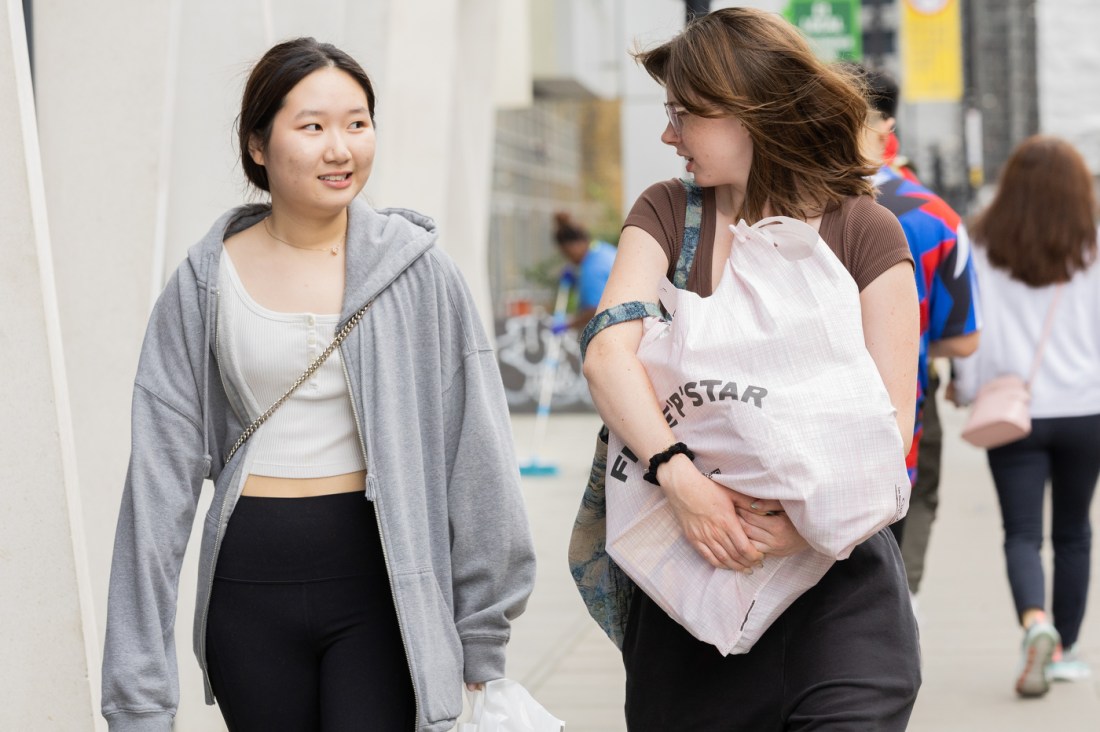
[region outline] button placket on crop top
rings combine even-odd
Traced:
[[[221,366],[227,379],[240,394],[252,420],[274,403],[333,339],[339,314],[283,313],[267,309],[252,299],[245,289],[227,252],[222,254],[221,280],[230,283],[218,314],[223,343]],[[365,469],[338,349],[272,416],[255,434],[251,474],[287,478],[316,478]]]

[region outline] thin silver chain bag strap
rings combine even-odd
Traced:
[[[374,301],[372,300],[364,305],[345,325],[335,336],[330,344],[306,369],[282,396],[244,430],[226,457],[225,463],[229,462],[237,451],[252,435],[257,429],[269,419],[272,415],[291,395],[295,391],[313,375],[327,359],[341,344],[361,320]]]

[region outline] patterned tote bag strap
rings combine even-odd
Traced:
[[[686,289],[689,275],[699,243],[701,229],[703,196],[701,188],[693,182],[681,179],[687,195],[685,223],[680,252],[673,274],[672,282],[677,289]],[[664,317],[659,304],[640,301],[630,301],[618,304],[601,312],[592,318],[580,336],[580,349],[582,361],[586,353],[588,345],[594,336],[608,327],[648,316],[657,317]]]
[[[590,615],[620,650],[624,641],[630,604],[635,585],[610,557],[606,550],[606,507],[605,480],[609,434],[606,426],[602,426],[596,441],[590,474],[577,513],[568,548],[568,561],[571,574]]]
[[[680,253],[672,279],[673,285],[678,289],[686,289],[690,272],[692,267],[699,243],[701,231],[703,195],[702,189],[692,181],[681,180],[687,195],[687,200],[685,224]]]

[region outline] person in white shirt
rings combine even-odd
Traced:
[[[1047,136],[1032,136],[1020,144],[1005,165],[996,197],[972,225],[981,307],[984,317],[981,345],[975,355],[955,362],[955,401],[967,404],[983,384],[1005,373],[1028,379],[1050,309],[1054,308],[1036,373],[1030,383],[1032,432],[1023,439],[987,451],[1002,512],[1007,570],[1016,610],[1025,634],[1015,690],[1022,696],[1040,696],[1048,692],[1050,679],[1075,680],[1090,675],[1075,649],[1084,614],[1089,581],[1091,541],[1089,509],[1100,472],[1100,266],[1097,262],[1097,203],[1090,174],[1081,156],[1067,141]],[[1051,533],[1054,555],[1052,619],[1048,622],[1042,561],[1044,493],[1048,480],[1051,485],[1052,520]]]

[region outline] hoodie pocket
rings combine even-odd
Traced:
[[[456,718],[462,712],[462,684],[463,658],[461,644],[454,622],[453,614],[443,597],[435,577],[429,568],[417,572],[395,575],[394,584],[403,614],[402,621],[412,674],[417,691],[423,720],[430,723]]]

